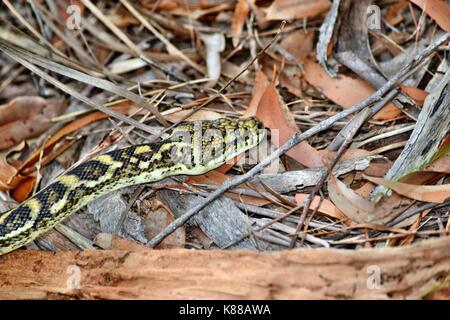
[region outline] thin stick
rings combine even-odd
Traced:
[[[402,81],[423,62],[424,59],[430,55],[442,44],[450,40],[450,32],[438,38],[413,59],[409,65],[405,66],[393,77],[369,97],[350,108],[343,111],[325,120],[306,131],[302,133],[299,132],[292,136],[287,142],[258,164],[246,173],[231,179],[225,181],[222,186],[213,192],[201,203],[188,210],[185,214],[176,219],[171,223],[160,233],[146,244],[150,247],[154,247],[171,234],[178,228],[182,226],[192,217],[209,204],[220,197],[225,192],[247,181],[261,171],[273,161],[301,142],[331,127],[335,122],[345,118],[351,114],[355,113],[380,100],[386,94]]]

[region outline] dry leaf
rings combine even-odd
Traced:
[[[336,218],[340,220],[347,220],[347,217],[337,210],[336,209],[335,205],[330,201],[326,199],[323,199],[321,205],[317,211],[321,213],[333,218]],[[295,199],[298,205],[302,204],[309,196],[309,194],[299,193],[295,194]],[[315,196],[310,206],[310,210],[315,210],[315,209],[319,203],[320,199],[320,197],[319,196]]]
[[[24,177],[19,176],[18,174],[18,170],[6,160],[6,156],[2,155],[1,157],[0,155],[0,190],[4,190],[2,191],[14,189],[18,184]]]
[[[348,187],[342,182],[332,175],[330,175],[328,179],[328,189],[330,198],[334,205],[348,217],[352,220],[361,223],[369,221],[372,219],[372,214],[375,210],[375,205],[370,201],[365,199]]]
[[[17,173],[20,171],[12,164],[8,162],[7,158],[11,153],[20,151],[25,148],[25,143],[23,142],[11,149],[7,152],[0,154],[0,190],[5,191],[14,189],[25,177]]]
[[[450,32],[450,4],[443,0],[409,0],[418,6],[423,10],[431,17],[432,17],[439,26],[446,32]]]
[[[266,11],[266,20],[284,20],[304,18],[317,16],[319,14],[326,11],[331,5],[330,0],[275,0],[271,5]]]
[[[108,117],[105,113],[97,111],[91,113],[84,117],[71,122],[67,125],[58,131],[47,140],[44,149],[44,155],[48,152],[49,148],[55,145],[59,140],[68,135],[93,122],[98,121],[104,119]],[[42,148],[40,148],[37,150],[25,160],[19,169],[21,171],[26,168],[32,165],[39,159],[40,153]],[[123,114],[127,114],[132,107],[131,105],[125,105],[123,106],[119,106],[111,107],[111,109],[115,111]]]
[[[263,72],[259,69],[256,71],[255,80],[255,84],[252,91],[252,98],[249,105],[245,111],[242,117],[242,118],[246,118],[252,116],[256,114],[259,103],[266,89],[269,85],[270,83],[269,81]]]
[[[401,85],[400,87],[402,92],[403,92],[413,99],[417,104],[421,106],[425,100],[429,93],[421,89],[414,87],[405,85]]]
[[[304,64],[305,70],[305,78],[309,83],[315,87],[329,99],[344,108],[348,108],[370,96],[375,90],[365,81],[342,75],[334,78],[329,75],[322,67],[311,59],[307,59]],[[387,120],[394,119],[402,113],[393,103],[389,103],[379,112],[374,117],[375,120]]]
[[[200,109],[192,115],[187,118],[186,121],[207,120],[214,120],[218,119],[222,117],[219,113],[212,111],[208,110]],[[189,114],[191,113],[191,110],[181,110],[165,115],[165,118],[169,121],[173,123],[179,121],[183,119]]]
[[[315,43],[314,42],[315,32],[312,30],[307,30],[306,32],[303,30],[297,30],[290,33],[284,37],[280,44],[282,48],[286,50],[292,55],[299,61],[303,61],[306,57],[314,51],[314,47]]]
[[[170,209],[165,206],[161,201],[154,199],[152,201],[148,200],[144,200],[142,203],[143,210],[148,213],[147,214],[144,220],[145,228],[145,234],[147,239],[152,239],[157,235],[169,224],[174,220],[174,216]],[[186,238],[186,231],[184,227],[176,229],[177,230],[161,242],[157,247],[158,249],[171,248],[182,248],[185,246]]]
[[[383,177],[387,172],[391,166],[393,164],[389,161],[388,161],[384,163],[371,162],[368,168],[366,168],[363,172],[368,175],[373,176],[379,177]]]
[[[443,156],[436,160],[428,166],[425,170],[428,171],[438,172],[445,173],[450,173],[450,152],[445,153]]]
[[[239,43],[239,39],[242,32],[245,21],[246,18],[249,11],[249,7],[247,1],[248,0],[238,0],[238,2],[236,5],[232,21],[231,27],[232,41],[233,47],[236,47]]]
[[[354,148],[350,148],[345,151],[339,159],[339,161],[343,161],[348,160],[365,157],[371,156],[372,155],[371,152],[363,149]],[[321,150],[321,152],[324,152],[324,150]],[[333,155],[335,154],[333,151]]]
[[[231,79],[233,79],[236,75],[242,71],[243,67],[232,63],[229,61],[222,61],[222,75]],[[250,85],[254,85],[254,80],[250,70],[246,69],[236,80],[236,81]]]
[[[31,196],[36,182],[36,178],[32,176],[28,177],[27,177],[20,181],[16,188],[13,191],[11,195],[15,200],[19,203],[23,202]]]
[[[279,80],[281,86],[287,88],[290,92],[298,97],[303,99],[304,95],[302,91],[303,86],[299,67],[301,67],[306,57],[314,52],[314,41],[315,33],[311,30],[308,31],[298,30],[288,34],[281,42],[280,46],[290,54],[295,60],[291,61],[291,65],[285,65],[280,73]]]
[[[416,185],[410,184],[394,181],[386,180],[382,178],[371,177],[369,176],[363,175],[364,178],[374,183],[383,185],[406,197],[420,201],[427,202],[439,203],[443,203],[446,199],[450,197],[450,184],[440,185]]]
[[[161,0],[159,1],[140,1],[140,4],[144,7],[151,11],[153,10],[164,11],[169,11],[174,10],[180,7],[184,7],[189,8],[192,4],[192,2],[185,2],[183,3],[176,0]]]
[[[0,150],[9,148],[26,139],[38,136],[50,128],[52,124],[52,118],[63,113],[67,106],[65,99],[44,99],[40,97],[31,97],[26,96],[16,98],[6,104],[0,106]]]
[[[402,15],[403,10],[405,10],[408,6],[408,2],[404,1],[400,1],[396,3],[395,3],[390,6],[389,7],[385,15],[384,16],[384,20],[392,26],[395,26],[403,21],[404,19]]]

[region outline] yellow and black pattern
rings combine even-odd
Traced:
[[[0,214],[0,255],[16,249],[33,240],[53,227],[67,217],[86,205],[91,201],[110,192],[127,186],[156,181],[169,176],[180,175],[199,175],[216,168],[230,160],[239,154],[259,144],[264,135],[264,129],[260,121],[253,117],[242,120],[219,119],[212,121],[203,121],[185,122],[176,127],[168,138],[158,143],[137,145],[112,151],[95,157],[66,172],[49,185],[14,209]]]

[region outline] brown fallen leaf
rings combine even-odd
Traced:
[[[0,106],[0,136],[0,149],[6,149],[17,144],[22,141],[29,138],[37,137],[51,127],[52,123],[52,118],[63,113],[67,106],[66,99],[46,99],[39,97],[32,97],[24,96],[15,98],[8,103]]]
[[[438,178],[443,176],[443,174],[438,172],[426,171],[417,171],[419,172],[414,172],[400,179],[401,182],[414,185],[420,185],[433,184]],[[373,177],[374,175],[365,172],[366,175]],[[380,177],[381,178],[385,177],[384,176],[384,175]]]
[[[247,0],[238,0],[235,9],[231,25],[232,42],[234,48],[235,47],[239,44],[239,39],[242,32],[245,21],[245,20],[250,9]]]
[[[336,210],[336,208],[334,204],[330,201],[326,199],[323,199],[321,204],[318,210],[318,212],[328,216],[334,218],[341,220],[346,220],[349,219],[338,210]],[[309,194],[299,193],[295,194],[295,199],[298,205],[302,204],[309,196]],[[311,203],[310,208],[310,210],[314,210],[317,206],[319,204],[320,198],[319,196],[315,196]]]
[[[283,20],[296,19],[316,16],[325,11],[329,8],[331,4],[329,0],[276,0],[266,9],[266,20]]]
[[[274,84],[269,82],[262,72],[257,74],[256,83],[253,93],[252,100],[244,116],[254,115],[263,123],[266,128],[272,129],[272,143],[279,147],[292,137],[295,133],[299,131],[296,125],[293,117],[287,106],[283,102]],[[304,140],[286,153],[286,154],[300,163],[308,167],[319,167],[323,166],[321,154]]]
[[[427,171],[437,172],[444,173],[450,173],[450,151],[448,151],[448,152],[436,160],[424,169]]]
[[[354,191],[346,186],[345,184],[332,175],[330,175],[328,179],[328,189],[330,198],[334,205],[350,219],[359,223],[368,222],[368,219],[372,219],[371,215],[375,210],[375,205],[370,201],[365,199]]]
[[[406,94],[414,100],[415,100],[416,103],[421,106],[425,100],[429,93],[421,89],[414,87],[405,85],[401,85],[400,87],[402,92]]]
[[[175,0],[164,0],[160,1],[140,1],[141,5],[151,11],[157,10],[160,11],[169,11],[174,10],[181,6],[182,7],[186,7],[184,8],[188,9],[194,4],[191,2],[186,2],[182,3]]]
[[[354,148],[350,148],[345,151],[339,159],[341,161],[350,160],[358,158],[367,157],[371,155],[370,151],[369,151],[362,149]],[[336,152],[331,153],[334,155],[335,153]],[[320,151],[323,152],[323,150]]]
[[[297,30],[290,33],[284,37],[280,44],[280,46],[286,50],[296,58],[297,60],[302,61],[310,54],[314,51],[314,44],[315,32],[312,30],[303,31],[305,30]]]
[[[395,3],[390,6],[389,7],[384,16],[384,20],[392,26],[395,26],[400,23],[404,20],[402,13],[408,6],[408,2],[406,1],[400,1],[396,3]]]
[[[205,120],[215,120],[221,118],[222,116],[218,113],[214,111],[208,110],[200,109],[192,115],[187,118],[186,121]],[[189,110],[181,110],[165,115],[165,119],[173,123],[181,120],[191,113],[191,111]]]
[[[363,175],[364,178],[374,183],[383,185],[406,197],[420,201],[427,202],[439,203],[443,203],[446,199],[450,197],[450,184],[438,185],[416,185],[410,184],[394,181],[386,180],[382,178],[371,177],[366,175]]]
[[[340,75],[334,78],[329,75],[320,65],[311,59],[307,59],[304,63],[304,74],[306,81],[323,93],[327,98],[344,108],[348,108],[370,96],[375,90],[365,81],[347,76],[343,75]],[[402,113],[393,103],[389,103],[373,117],[376,120],[389,120],[394,119]]]
[[[20,182],[26,178],[19,174],[19,170],[15,167],[18,165],[13,165],[8,161],[8,157],[11,153],[23,150],[25,146],[24,141],[22,143],[9,150],[9,152],[4,153],[0,155],[0,190],[5,191],[14,189]]]
[[[81,118],[71,122],[59,130],[46,141],[44,148],[39,148],[25,160],[22,164],[19,169],[20,172],[25,169],[33,165],[39,158],[42,149],[46,155],[49,150],[49,148],[53,147],[56,143],[64,137],[93,122],[98,121],[104,119],[108,117],[105,113],[98,111],[89,114]],[[128,104],[127,105],[111,107],[111,109],[117,112],[124,114],[128,114],[132,106]]]
[[[441,144],[431,164],[419,171],[413,172],[404,177],[400,181],[404,183],[419,185],[430,184],[437,179],[447,173],[450,173],[450,133],[444,140]],[[370,176],[374,175],[368,174]]]
[[[252,98],[249,105],[245,111],[242,117],[242,118],[246,118],[252,116],[256,114],[259,103],[265,91],[269,85],[270,83],[268,79],[261,69],[256,70],[255,80],[255,84],[252,91]]]
[[[10,190],[16,187],[20,180],[24,179],[24,177],[22,177],[18,176],[18,171],[15,167],[8,163],[5,156],[0,156],[0,190]]]
[[[223,174],[225,174],[240,160],[243,155],[241,154],[230,160],[226,163],[212,171],[216,171],[219,172]]]
[[[32,176],[29,176],[20,181],[17,186],[13,191],[11,194],[12,198],[16,200],[19,204],[20,203],[24,201],[30,197],[33,191],[36,181],[36,177]]]
[[[423,10],[431,17],[432,17],[439,26],[446,32],[450,32],[450,4],[443,0],[409,0],[418,6]]]
[[[346,216],[353,221],[360,223],[378,223],[383,224],[395,217],[399,212],[403,211],[406,206],[410,204],[410,201],[396,194],[386,198],[375,204],[368,200],[366,198],[374,186],[371,184],[366,184],[357,190],[353,190],[341,181],[332,175],[330,175],[328,179],[328,188],[329,196],[334,205]]]
[[[157,235],[169,224],[175,219],[173,213],[164,203],[157,199],[148,200],[146,199],[142,202],[141,207],[142,211],[146,213],[144,220],[144,227],[146,238],[151,239]],[[158,249],[179,248],[183,248],[186,243],[186,230],[184,226],[177,230],[161,242],[157,247]]]
[[[281,86],[286,88],[293,94],[302,99],[305,99],[305,95],[302,91],[303,86],[300,69],[306,57],[314,52],[314,47],[315,33],[311,30],[308,31],[298,30],[288,34],[281,42],[280,46],[290,54],[296,60],[290,61],[291,65],[280,66],[281,72],[279,76],[279,81]]]
[[[371,176],[382,177],[384,176],[392,165],[392,162],[388,161],[383,163],[371,162],[368,168],[366,168],[363,172],[366,174]]]

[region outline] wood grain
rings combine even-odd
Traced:
[[[420,298],[433,291],[449,276],[450,264],[450,236],[437,239],[427,240],[415,245],[398,248],[365,249],[356,251],[331,249],[300,249],[262,254],[248,251],[203,251],[176,249],[172,250],[125,251],[121,250],[94,250],[82,252],[72,251],[57,253],[29,250],[20,250],[0,257],[0,299],[7,299],[135,299],[302,299],[363,299]],[[67,289],[67,282],[70,275],[66,272],[70,266],[80,269],[80,289]],[[368,289],[367,282],[373,268],[381,270],[381,286],[377,289]]]

